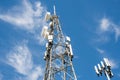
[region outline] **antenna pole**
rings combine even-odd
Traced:
[[[54,10],[54,15],[56,15],[56,10],[55,5],[53,6]]]

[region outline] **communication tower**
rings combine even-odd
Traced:
[[[46,13],[45,20],[49,22],[49,28],[48,26],[44,26],[42,30],[42,33],[41,33],[43,37],[47,40],[46,47],[45,55],[44,56],[44,60],[46,61],[46,65],[45,69],[44,78],[43,80],[77,80],[77,79],[74,69],[72,62],[73,57],[73,53],[71,44],[71,40],[70,37],[66,36],[63,35],[59,20],[59,18],[56,14],[55,5],[54,7],[54,13],[52,16],[50,12],[48,12]]]

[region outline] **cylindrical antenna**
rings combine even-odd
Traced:
[[[56,9],[54,4],[54,15],[56,15]]]

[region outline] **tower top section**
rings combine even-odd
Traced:
[[[54,15],[56,15],[56,9],[55,5],[53,6],[54,10]]]

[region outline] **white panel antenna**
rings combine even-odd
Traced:
[[[49,42],[52,42],[53,40],[53,35],[49,35],[48,38]]]
[[[49,26],[53,28],[54,27],[54,23],[52,21],[51,23],[50,21]]]
[[[70,54],[72,58],[73,56],[73,52],[71,44],[69,45],[70,49]]]
[[[102,69],[99,63],[98,66],[99,71],[102,71]]]
[[[46,27],[45,25],[42,30],[42,31],[41,35],[46,39],[47,39],[49,34],[48,29],[47,25]]]
[[[95,71],[98,76],[99,74],[99,72],[97,66],[94,66]]]
[[[105,64],[107,67],[111,67],[111,66],[107,58],[105,58],[103,59]]]
[[[101,63],[102,67],[104,70],[105,66],[104,64],[102,60]]]
[[[51,13],[49,12],[47,12],[45,16],[45,20],[47,21],[50,20],[51,17]]]
[[[70,37],[66,36],[66,41],[70,42],[71,41]]]

